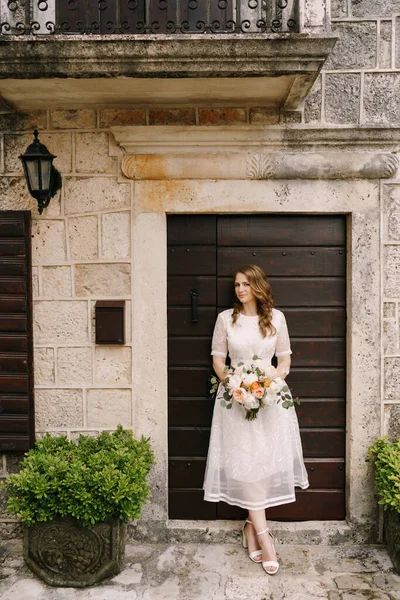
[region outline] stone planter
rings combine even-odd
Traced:
[[[400,574],[400,513],[393,510],[387,510],[384,514],[384,526],[385,536],[390,556],[394,565],[395,570]]]
[[[122,570],[125,550],[126,525],[119,521],[112,521],[97,524],[89,529],[79,527],[74,519],[60,519],[25,528],[24,537],[24,558],[30,569],[48,584],[53,586],[82,587],[93,585],[106,577],[114,576]]]

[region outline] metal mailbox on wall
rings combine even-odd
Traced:
[[[125,344],[125,339],[124,332],[125,328],[124,324],[125,318],[125,301],[97,301],[95,305],[95,344]]]

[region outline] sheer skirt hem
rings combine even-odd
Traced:
[[[248,510],[261,510],[290,503],[295,502],[296,498],[294,493],[289,495],[267,500],[263,503],[259,503],[253,502],[245,503],[238,499],[232,498],[222,493],[217,494],[209,493],[205,491],[204,500],[210,502],[216,502],[223,501],[230,505],[235,506]],[[297,483],[296,481],[295,486],[304,490],[310,486],[308,482]]]

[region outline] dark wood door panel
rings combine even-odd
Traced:
[[[296,521],[311,520],[343,520],[345,517],[345,494],[344,490],[335,490],[296,490],[296,502],[268,509],[267,512],[267,518],[274,520]]]
[[[0,395],[0,415],[19,414],[28,414],[29,410],[29,401],[27,396],[15,396],[17,395],[10,396]]]
[[[6,314],[2,313],[4,314],[0,314],[0,331],[5,332],[9,331],[12,332],[27,332],[27,318],[26,314]]]
[[[214,401],[210,398],[170,398],[168,408],[168,422],[171,427],[177,426],[210,427],[214,408]]]
[[[291,342],[292,354],[292,362],[295,366],[302,367],[322,367],[326,366],[335,367],[344,367],[346,359],[346,350],[344,338],[340,339],[328,338],[306,339],[297,339],[292,337]]]
[[[345,278],[324,278],[320,279],[306,278],[294,278],[278,279],[270,278],[271,285],[274,298],[278,308],[284,309],[288,306],[311,306],[344,306],[345,300]],[[218,278],[218,306],[226,308],[232,306],[232,295],[233,293],[232,278]]]
[[[216,519],[217,513],[217,503],[205,502],[203,490],[171,489],[169,491],[169,518],[172,519],[197,520],[212,520]]]
[[[202,488],[206,465],[206,457],[194,457],[184,458],[171,456],[169,463],[169,487],[172,489],[176,488],[178,489],[182,487],[182,483],[184,480],[186,488]]]
[[[5,278],[0,278],[0,294],[24,294],[25,296],[26,290],[26,284],[25,279],[19,278],[3,277]]]
[[[6,375],[0,374],[0,389],[1,393],[28,393],[28,379],[27,375],[18,374],[10,375]]]
[[[31,443],[31,437],[29,434],[15,433],[0,433],[0,452],[25,452],[30,449]]]
[[[0,298],[0,314],[5,313],[11,314],[12,313],[26,313],[27,305],[25,296],[4,296]]]
[[[24,277],[27,271],[26,262],[23,257],[14,258],[4,257],[0,257],[0,277],[9,276],[19,276]]]
[[[199,246],[187,245],[185,246],[174,246],[168,248],[168,275],[216,275],[215,249],[215,246]]]
[[[310,398],[318,398],[325,397],[330,398],[345,397],[345,372],[343,368],[300,368],[292,367],[287,380],[293,396],[305,397]]]
[[[286,307],[284,312],[288,327],[289,332],[291,337],[307,337],[341,337],[345,336],[346,330],[346,316],[345,309],[336,307],[322,308],[315,307],[311,308],[300,308]]]
[[[215,307],[202,307],[200,306],[198,310],[198,315],[199,321],[195,323],[192,322],[192,312],[190,307],[171,307],[168,311],[168,328],[170,336],[212,336],[216,318],[216,311]],[[199,302],[201,302],[201,298],[199,295]]]
[[[198,289],[199,293],[198,302],[199,306],[210,306],[215,307],[217,301],[216,290],[216,277],[197,276],[178,277],[180,276],[173,277],[173,276],[168,277],[168,282],[167,289],[169,306],[174,306],[179,305],[186,306],[191,305],[191,300],[190,289]]]
[[[185,365],[208,366],[210,363],[211,337],[202,338],[192,337],[170,337],[168,344],[169,365],[174,366]]]
[[[169,367],[168,388],[170,397],[180,396],[178,397],[201,396],[208,397],[210,388],[209,380],[212,371],[210,362],[210,368],[187,368]]]
[[[9,238],[7,239],[0,239],[0,256],[26,256],[26,244],[24,238]]]
[[[27,357],[26,353],[17,354],[7,353],[0,353],[0,373],[28,373]]]
[[[217,219],[217,215],[175,215],[168,218],[168,230],[167,235],[168,245],[183,245],[187,244],[194,245],[216,245],[217,241],[216,235]]]
[[[26,335],[19,333],[10,333],[8,334],[4,333],[0,333],[0,353],[5,351],[10,352],[15,352],[27,350],[28,346],[28,343]]]
[[[19,415],[10,416],[0,415],[0,425],[1,431],[8,433],[29,433],[29,420],[28,415],[23,416]]]
[[[0,213],[0,238],[24,237],[27,232],[26,228],[26,224],[24,220],[20,218],[15,218],[7,216],[5,212]]]
[[[218,245],[223,246],[307,246],[311,245],[318,246],[324,245],[335,246],[344,246],[346,242],[346,230],[345,219],[339,215],[328,216],[324,215],[246,215],[236,216],[221,216],[218,220]]]
[[[210,429],[198,427],[194,428],[190,427],[178,428],[169,427],[168,437],[169,453],[173,457],[184,456],[206,456],[208,449],[210,433]]]
[[[301,404],[296,406],[296,412],[300,426],[305,427],[324,427],[327,423],[332,427],[344,427],[345,423],[346,409],[344,398],[322,398],[308,399],[301,398]]]
[[[309,489],[345,489],[345,466],[344,459],[340,458],[336,459],[319,459],[306,459],[305,464],[307,471],[310,485]]]
[[[316,277],[339,276],[343,275],[346,260],[343,248],[332,247],[289,247],[253,247],[218,248],[218,276],[232,276],[236,269],[243,265],[255,263],[262,268],[268,277],[273,276],[285,277],[290,276],[312,276]]]

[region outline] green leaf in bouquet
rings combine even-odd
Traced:
[[[237,367],[244,366],[244,364],[245,363],[241,362],[240,363],[239,362],[237,366],[239,366]]]
[[[225,401],[223,400],[222,399],[220,403],[222,407],[226,407],[227,405]]]
[[[252,360],[259,360],[259,357],[255,354],[254,356],[253,354]]]
[[[214,376],[212,376],[210,380],[212,384],[218,383],[217,382],[217,378]]]
[[[228,392],[226,390],[223,395],[223,397],[226,401],[228,403],[230,402],[231,398]]]
[[[289,409],[288,408],[294,405],[293,404],[293,403],[289,401],[288,402],[287,400],[282,403],[283,408]]]
[[[292,399],[290,394],[284,394],[285,398],[289,400],[290,402],[291,400]]]
[[[258,376],[258,377],[262,377],[261,376],[263,373],[257,366],[256,370],[255,370]]]
[[[282,391],[285,392],[289,392],[289,389],[287,385],[285,385],[282,387]]]
[[[231,409],[232,407],[232,402],[226,405],[227,410],[228,409]]]

